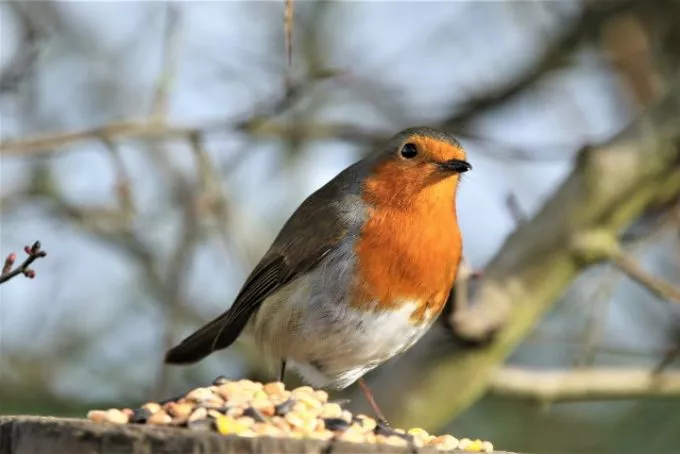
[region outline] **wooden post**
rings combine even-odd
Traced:
[[[349,443],[345,442],[267,438],[248,438],[190,431],[186,429],[131,425],[96,424],[86,420],[31,416],[0,416],[0,454],[200,454],[262,454],[289,453],[312,454],[420,454],[441,452],[432,448],[398,447],[383,445]],[[492,454],[510,454],[496,451]]]

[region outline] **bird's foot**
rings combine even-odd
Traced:
[[[383,417],[376,417],[376,432],[389,432],[390,434],[394,431],[393,430],[391,426],[387,420]]]
[[[391,436],[395,436],[403,439],[410,443],[413,442],[414,436],[409,434],[400,432],[393,429],[387,420],[383,418],[377,418],[376,421],[377,424],[374,432],[376,435]]]

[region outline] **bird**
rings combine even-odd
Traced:
[[[357,381],[379,422],[388,423],[364,379],[365,374],[414,345],[428,330],[440,314],[452,292],[462,255],[462,237],[457,217],[456,194],[463,173],[471,170],[464,148],[452,134],[428,127],[412,127],[397,133],[375,152],[349,166],[303,201],[283,226],[268,250],[247,278],[229,309],[167,351],[164,363],[185,365],[197,362],[213,352],[226,348],[242,336],[252,339],[267,358],[279,366],[278,381],[283,381],[287,366],[294,371],[307,383],[317,388],[345,389]]]

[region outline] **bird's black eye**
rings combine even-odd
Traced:
[[[406,143],[401,149],[401,154],[404,158],[408,159],[412,159],[413,158],[418,154],[418,150],[415,144],[411,143]]]

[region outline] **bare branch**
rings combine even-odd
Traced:
[[[206,122],[200,127],[172,125],[159,122],[154,118],[147,118],[111,123],[100,127],[65,133],[49,133],[30,138],[0,141],[0,155],[24,155],[45,153],[83,141],[94,140],[104,140],[109,141],[127,139],[145,139],[182,140],[195,134],[203,134],[232,127],[255,135],[275,137],[289,137],[294,134],[309,134],[310,138],[349,137],[355,140],[354,135],[362,130],[353,126],[343,125],[320,131],[320,135],[314,136],[315,128],[289,128],[284,125],[272,125],[269,119],[284,112],[296,103],[311,85],[308,81],[287,84],[283,94],[279,99],[258,108],[259,113],[242,120],[228,120],[224,119]],[[328,71],[313,75],[313,82],[336,76],[334,72]]]
[[[284,23],[285,33],[286,55],[287,53],[288,64],[291,65],[292,61],[292,37],[294,20],[293,19],[293,9],[294,5],[293,0],[285,0]]]
[[[631,255],[620,249],[612,258],[614,265],[631,278],[643,286],[653,294],[662,299],[680,304],[680,288],[674,286],[668,282],[658,277],[656,277],[648,273],[641,267],[637,263]]]
[[[130,178],[129,174],[121,157],[120,152],[116,144],[107,139],[102,139],[111,159],[114,170],[116,175],[115,192],[119,202],[119,207],[128,224],[131,222],[135,212],[135,208],[132,196],[132,191]]]
[[[229,203],[222,190],[218,174],[208,152],[205,150],[203,136],[199,133],[195,133],[188,138],[196,163],[197,179],[201,187],[197,202],[198,207],[197,210],[200,217],[204,211],[209,213],[213,218],[213,227],[220,237],[222,245],[226,250],[230,243],[228,230],[229,222]]]
[[[624,275],[612,264],[607,264],[606,269],[590,297],[585,300],[582,305],[587,311],[592,311],[584,331],[581,351],[575,361],[575,365],[581,367],[592,363],[597,352],[602,351],[600,343],[603,334],[610,297],[616,287],[616,285]],[[634,255],[672,229],[676,229],[678,212],[680,214],[680,205],[676,204],[676,207],[661,213],[647,214],[642,218],[653,218],[645,223],[643,232],[630,235],[626,232],[621,237],[621,247],[625,247],[629,255]]]
[[[20,82],[31,74],[34,69],[42,51],[40,44],[42,32],[36,26],[26,12],[24,12],[17,2],[12,1],[3,3],[12,9],[23,29],[20,46],[14,56],[6,65],[2,72],[0,72],[0,93],[8,92],[15,89]]]
[[[180,14],[178,9],[174,6],[170,4],[166,4],[167,17],[164,31],[163,50],[163,60],[162,69],[156,82],[154,95],[152,105],[151,116],[158,121],[164,121],[168,108],[168,100],[173,82],[173,78],[176,67],[176,59],[179,40],[179,32]]]
[[[25,246],[24,251],[28,257],[16,268],[12,269],[17,258],[15,253],[9,254],[6,258],[0,276],[0,284],[4,283],[17,276],[22,274],[27,277],[33,279],[36,274],[33,269],[29,268],[32,263],[39,258],[43,258],[47,255],[46,251],[42,250],[40,241],[36,241],[32,246]]]
[[[588,369],[564,371],[548,371],[530,370],[514,367],[504,367],[491,374],[489,385],[489,391],[503,396],[534,400],[544,404],[548,403],[568,401],[600,400],[674,397],[680,396],[680,371],[666,372],[657,374],[647,370]]]
[[[603,335],[605,326],[607,312],[609,305],[609,298],[614,290],[619,280],[620,274],[612,267],[608,267],[603,276],[599,281],[596,288],[591,295],[584,303],[584,307],[589,311],[589,316],[584,331],[581,350],[575,360],[575,365],[581,367],[592,363],[600,346],[599,344]]]
[[[645,29],[644,22],[637,14],[625,13],[607,23],[603,30],[601,42],[603,50],[609,57],[609,61],[618,71],[619,75],[630,89],[626,92],[635,99],[633,99],[640,111],[657,101],[663,90],[663,81],[656,61],[649,31]]]
[[[64,133],[44,134],[36,137],[17,140],[7,140],[0,143],[0,155],[23,155],[48,152],[55,149],[75,144],[75,143],[90,140],[105,140],[110,141],[124,139],[152,139],[156,138],[173,139],[180,139],[195,131],[195,128],[159,124],[155,122],[146,120],[128,121],[110,124],[96,128]]]
[[[455,131],[463,131],[471,119],[484,111],[488,111],[513,99],[550,72],[558,68],[564,63],[565,57],[571,55],[578,47],[586,37],[597,32],[604,22],[614,15],[631,8],[636,2],[632,0],[625,0],[617,2],[608,3],[604,6],[600,5],[590,5],[585,8],[581,16],[571,24],[550,44],[546,45],[543,52],[533,64],[529,65],[523,73],[519,76],[496,89],[487,90],[483,96],[469,100],[448,119],[442,124],[443,128]]]
[[[585,261],[592,262],[611,260],[615,266],[646,288],[655,295],[663,299],[680,303],[680,290],[669,283],[648,273],[638,265],[633,257],[622,249],[615,232],[599,229],[578,235],[575,245],[579,257]]]
[[[110,141],[128,139],[147,139],[180,140],[195,134],[201,135],[231,127],[227,119],[211,121],[202,126],[188,126],[163,124],[147,119],[140,119],[107,124],[96,128],[63,133],[49,133],[27,138],[0,142],[0,155],[30,155],[49,152],[81,142],[91,140]],[[301,123],[292,126],[267,120],[283,112],[297,101],[301,95],[297,88],[292,88],[286,95],[272,105],[264,107],[262,114],[236,123],[235,128],[256,136],[280,139],[293,136],[313,140],[342,140],[356,142],[374,142],[384,140],[388,133],[387,131],[374,131],[346,123],[309,124]]]
[[[218,176],[215,171],[213,163],[204,147],[204,143],[203,134],[196,132],[189,135],[188,138],[195,161],[196,159],[197,179],[202,188],[203,195],[207,198],[210,211],[214,208],[222,213],[226,213],[226,201],[221,196],[220,185]]]
[[[164,321],[162,339],[162,350],[166,351],[171,348],[176,341],[174,335],[177,324],[182,315],[189,275],[190,259],[195,246],[199,238],[200,230],[196,208],[194,192],[187,182],[180,181],[181,188],[177,191],[182,199],[183,216],[181,229],[177,239],[177,244],[170,256],[168,269],[164,281],[164,285],[167,295],[167,300],[163,301]],[[165,364],[160,364],[153,392],[156,397],[167,395],[168,391],[167,372]]]

